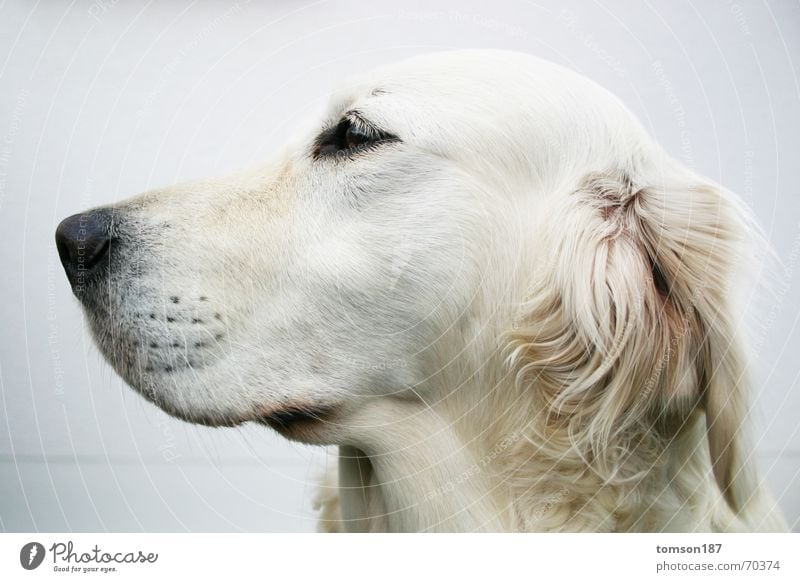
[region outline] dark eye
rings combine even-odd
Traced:
[[[343,118],[337,125],[325,131],[318,137],[314,152],[316,157],[321,157],[344,154],[350,154],[366,150],[386,141],[398,141],[395,136],[376,129],[360,119]]]
[[[351,149],[359,147],[372,142],[376,141],[374,133],[371,130],[348,123],[344,136],[344,145],[346,149]]]

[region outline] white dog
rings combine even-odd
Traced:
[[[570,71],[528,56],[495,50],[436,53],[391,66],[345,85],[312,131],[293,142],[274,163],[249,173],[165,189],[66,219],[56,233],[61,258],[102,352],[130,386],[171,414],[192,422],[223,427],[251,421],[267,423],[291,440],[340,446],[338,484],[322,495],[322,529],[359,531],[739,531],[785,529],[781,518],[757,479],[741,433],[748,389],[739,314],[733,303],[734,268],[750,251],[755,226],[735,197],[671,159],[645,132],[628,110],[605,90]]]

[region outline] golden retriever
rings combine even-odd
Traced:
[[[740,200],[665,154],[620,101],[584,77],[531,56],[499,51],[440,52],[388,66],[347,82],[309,133],[297,136],[272,163],[234,176],[166,188],[67,218],[55,235],[60,256],[101,351],[119,374],[139,393],[179,419],[215,426],[263,422],[293,440],[341,447],[337,481],[321,493],[322,529],[354,531],[745,531],[786,529],[774,503],[758,482],[743,433],[748,391],[746,351],[737,301],[738,273],[759,239],[758,230]]]

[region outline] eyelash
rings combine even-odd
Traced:
[[[354,112],[349,112],[335,125],[325,130],[316,138],[313,154],[313,158],[348,157],[373,149],[387,142],[400,141],[397,137],[392,134],[378,129],[363,119]],[[350,129],[358,130],[367,140],[362,143],[350,146],[346,142]]]

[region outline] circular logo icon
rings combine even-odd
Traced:
[[[20,552],[20,562],[23,568],[27,570],[32,570],[40,566],[44,559],[45,555],[45,549],[43,545],[37,542],[29,542],[23,546]]]

